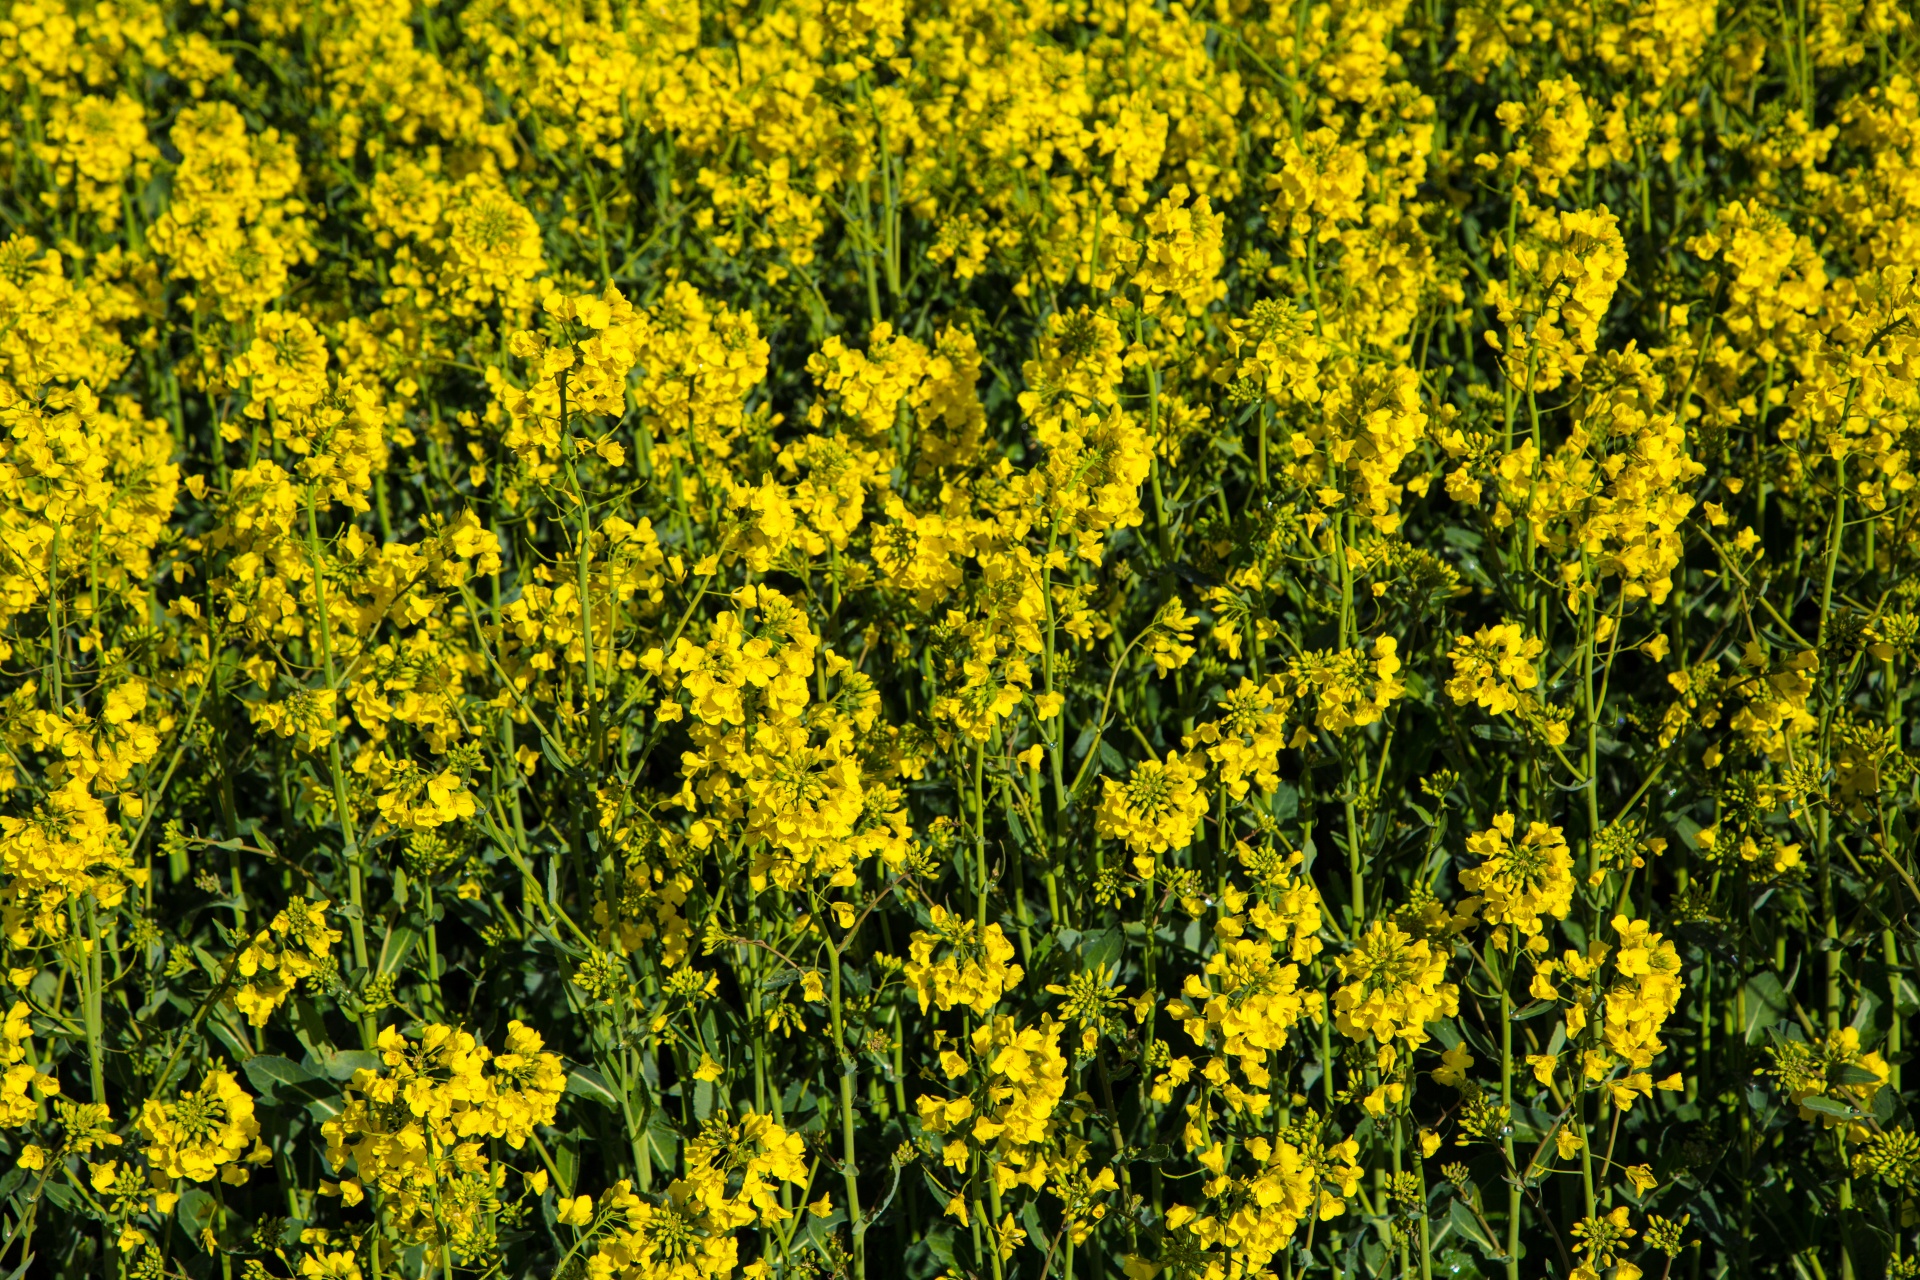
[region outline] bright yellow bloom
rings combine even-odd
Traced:
[[[254,1113],[254,1100],[226,1069],[209,1070],[199,1088],[168,1104],[150,1100],[144,1104],[137,1123],[149,1144],[143,1151],[149,1163],[167,1175],[204,1183],[218,1175],[226,1182],[245,1182],[246,1172],[237,1162],[257,1163],[268,1156],[263,1146],[253,1153],[261,1127]]]
[[[1186,756],[1171,751],[1164,763],[1150,759],[1137,764],[1126,782],[1103,778],[1103,797],[1097,816],[1098,833],[1104,838],[1120,840],[1136,853],[1161,853],[1186,847],[1207,811],[1207,796],[1198,788],[1205,769],[1193,756]]]
[[[1512,813],[1496,814],[1491,828],[1468,836],[1467,849],[1483,861],[1458,873],[1461,885],[1482,898],[1481,915],[1490,924],[1512,927],[1528,938],[1540,933],[1543,916],[1557,920],[1566,918],[1573,900],[1572,859],[1562,829],[1532,821],[1525,834],[1515,840],[1516,823]]]
[[[910,941],[910,957],[902,973],[915,991],[922,1013],[931,1005],[943,1011],[958,1006],[970,1008],[976,1015],[986,1016],[1003,995],[1019,984],[1024,973],[1020,966],[1008,963],[1016,952],[997,922],[983,927],[936,904],[930,908],[931,931],[914,931]]]
[[[1357,1040],[1372,1036],[1384,1044],[1399,1039],[1411,1048],[1427,1040],[1426,1024],[1457,1012],[1458,987],[1444,980],[1447,956],[1405,933],[1395,924],[1376,921],[1356,942],[1354,950],[1338,960],[1344,984],[1334,995],[1335,1026],[1344,1034]]]

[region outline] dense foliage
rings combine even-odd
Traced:
[[[1920,1276],[1920,1133],[1902,1079],[1915,986],[1919,779],[1903,714],[1920,656],[1920,94],[1914,17],[1902,0],[1467,0],[1212,0],[599,0],[9,1],[0,30],[0,850],[7,992],[0,1038],[0,1274],[75,1277],[1035,1278],[1852,1277]]]

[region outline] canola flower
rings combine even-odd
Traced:
[[[149,1099],[143,1106],[138,1128],[149,1143],[143,1153],[151,1168],[166,1177],[205,1182],[217,1175],[222,1182],[238,1185],[247,1181],[250,1172],[244,1165],[262,1163],[271,1158],[269,1150],[259,1142],[260,1126],[253,1099],[227,1069],[211,1070],[200,1086],[169,1105]]]
[[[8,992],[0,1049],[0,1269],[65,1277],[924,1277],[1221,1280],[1269,1276],[1910,1276],[1920,1243],[1920,1147],[1906,1096],[1920,779],[1907,744],[1919,647],[1920,31],[1901,4],[1823,0],[1778,10],[1670,0],[1315,4],[465,0],[426,6],[10,0],[0,30],[0,924]]]
[[[1563,831],[1539,822],[1530,823],[1526,832],[1516,837],[1517,824],[1512,813],[1495,814],[1491,828],[1467,837],[1466,850],[1482,859],[1480,865],[1460,871],[1460,885],[1480,895],[1479,910],[1483,919],[1498,926],[1509,926],[1528,939],[1541,934],[1542,918],[1565,919],[1572,907],[1572,858]]]

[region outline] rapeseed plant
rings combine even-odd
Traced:
[[[1872,1277],[1920,1275],[1920,1143],[1907,1101],[1920,787],[1905,716],[1920,644],[1920,31],[1891,0],[1329,3],[451,0],[428,4],[4,0],[0,45],[0,923],[9,991],[0,1040],[0,1262],[11,1276],[372,1280],[470,1277],[1231,1280],[1247,1277]]]

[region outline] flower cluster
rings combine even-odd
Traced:
[[[1413,1047],[1427,1040],[1426,1024],[1457,1013],[1458,986],[1444,980],[1447,956],[1424,940],[1410,936],[1395,923],[1376,921],[1348,955],[1340,957],[1339,966],[1344,983],[1333,995],[1334,1023],[1343,1033],[1356,1039],[1374,1038],[1384,1045],[1398,1039]]]
[[[935,905],[929,908],[930,931],[915,931],[910,939],[909,957],[901,972],[904,979],[913,989],[923,1013],[932,1005],[942,1010],[963,1006],[984,1017],[999,1001],[1002,995],[1019,984],[1024,973],[1020,965],[1008,963],[1016,952],[998,922],[982,926]]]
[[[374,1192],[405,1239],[426,1246],[432,1255],[468,1258],[482,1255],[496,1228],[506,1170],[488,1157],[489,1140],[499,1140],[515,1151],[524,1147],[540,1125],[551,1123],[566,1080],[557,1056],[545,1051],[541,1036],[515,1021],[508,1026],[504,1050],[496,1055],[470,1034],[442,1025],[428,1025],[415,1040],[390,1027],[379,1036],[379,1068],[357,1068],[343,1091],[339,1113],[322,1125],[329,1163],[344,1176],[336,1190],[350,1206]]]
[[[248,942],[237,957],[233,971],[243,981],[232,997],[235,1008],[254,1026],[264,1026],[273,1012],[304,982],[310,984],[326,971],[332,959],[332,948],[340,942],[343,934],[327,924],[326,913],[330,905],[326,900],[294,899]]]
[[[1567,918],[1573,895],[1572,859],[1563,831],[1540,822],[1531,822],[1526,832],[1516,839],[1516,820],[1511,813],[1496,814],[1491,828],[1467,837],[1466,850],[1482,859],[1479,865],[1460,871],[1460,885],[1479,896],[1481,916],[1489,923],[1510,928],[1529,940],[1542,932],[1542,917],[1558,920]]]
[[[249,1168],[271,1160],[271,1153],[259,1139],[261,1127],[255,1113],[255,1101],[227,1069],[210,1070],[199,1087],[168,1104],[147,1100],[138,1119],[139,1132],[149,1141],[143,1153],[153,1169],[167,1177],[205,1182],[217,1176],[224,1183],[236,1185],[247,1182]]]

